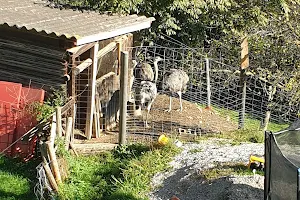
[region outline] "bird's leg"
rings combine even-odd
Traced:
[[[183,108],[182,107],[182,95],[181,91],[177,92],[178,96],[179,94],[180,105],[180,109],[176,110],[182,112]]]
[[[171,111],[172,100],[172,96],[170,95],[169,107],[170,108],[164,111],[169,112]]]
[[[150,128],[150,126],[148,124],[148,117],[151,107],[152,103],[149,103],[147,107],[147,111],[146,115],[145,126],[146,128]]]

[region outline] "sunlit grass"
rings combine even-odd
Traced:
[[[99,155],[81,156],[77,158],[70,155],[66,157],[69,164],[70,177],[60,186],[59,199],[82,199],[129,200],[140,200],[147,199],[147,194],[151,189],[151,178],[158,172],[168,170],[170,166],[168,164],[171,160],[180,150],[173,145],[169,145],[159,148],[153,148],[140,144],[135,144],[127,146],[119,147],[113,151]]]
[[[208,180],[212,180],[217,179],[223,177],[234,175],[245,176],[249,175],[253,175],[253,172],[243,163],[221,163],[223,164],[218,164],[216,167],[209,169],[202,170],[200,175],[206,179]],[[257,170],[256,173],[260,175],[264,175],[264,172],[259,170]]]
[[[206,137],[215,137],[227,139],[232,139],[232,144],[239,144],[242,142],[249,142],[260,143],[264,142],[264,132],[260,129],[262,129],[261,125],[261,121],[252,117],[248,114],[246,114],[244,124],[244,128],[229,132],[225,132],[220,134]],[[238,118],[239,114],[237,111],[221,108],[214,106],[213,109],[215,113],[216,114],[225,118],[229,118],[234,123],[238,124]],[[270,131],[275,132],[285,129],[290,125],[282,123],[276,123],[271,121],[268,126],[268,130],[272,130]],[[204,106],[198,105],[203,108]]]

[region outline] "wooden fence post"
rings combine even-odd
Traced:
[[[126,121],[127,105],[128,97],[127,93],[128,77],[128,52],[126,51],[122,51],[121,54],[121,62],[120,87],[120,112],[120,119],[119,124],[120,122],[119,129],[119,144],[125,144],[126,142]]]
[[[52,120],[50,133],[50,137],[49,141],[53,144],[51,145],[54,145],[54,143],[56,135],[56,120],[57,122],[56,118],[56,114],[55,112],[52,116]]]
[[[91,50],[91,55],[93,59],[93,62],[90,76],[89,81],[89,96],[87,100],[87,107],[86,124],[85,133],[87,137],[87,139],[91,139],[92,138],[93,126],[93,121],[95,105],[96,84],[96,80],[98,64],[98,59],[97,55],[98,53],[99,45],[97,42],[94,47]]]
[[[210,77],[210,63],[208,58],[205,58],[206,64],[206,75],[207,91],[207,105],[206,109],[211,109],[211,92]]]
[[[244,128],[245,118],[246,100],[246,91],[247,87],[246,82],[246,70],[249,66],[249,61],[248,46],[248,42],[247,37],[245,37],[242,42],[241,45],[241,62],[240,85],[240,97],[241,103],[239,113],[239,121],[238,128],[240,129]]]
[[[47,141],[46,144],[50,159],[50,163],[51,167],[52,170],[57,183],[59,184],[62,183],[61,177],[58,164],[54,149],[53,144],[49,141]]]
[[[265,114],[265,117],[263,127],[263,131],[265,132],[267,130],[271,115],[271,109],[270,109],[274,94],[276,93],[276,86],[269,86],[268,93],[268,97],[267,110]]]
[[[72,126],[73,122],[73,118],[72,117],[68,117],[67,119],[67,123],[65,137],[65,150],[69,150],[70,139],[72,131],[73,125]]]
[[[44,169],[46,173],[48,179],[52,187],[55,191],[58,191],[58,187],[54,177],[48,164],[47,159],[48,156],[46,150],[45,146],[43,142],[40,142],[40,149],[43,162],[42,163]]]
[[[74,140],[74,133],[76,120],[76,116],[77,112],[76,113],[77,109],[77,105],[75,102],[73,105],[73,109],[70,111],[72,111],[74,116],[71,117],[73,117],[72,130],[70,141],[71,142],[75,141]]]
[[[56,134],[59,136],[57,137],[62,137],[62,120],[61,107],[57,107],[56,110]]]

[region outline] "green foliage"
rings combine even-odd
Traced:
[[[201,176],[208,180],[218,179],[219,178],[228,176],[233,175],[239,175],[243,176],[248,175],[253,175],[253,172],[243,163],[223,163],[221,164],[217,164],[217,166],[213,168],[209,169],[202,170],[201,172]],[[265,172],[261,171],[257,171],[256,173],[263,176]]]
[[[26,107],[26,110],[34,116],[36,116],[36,119],[39,121],[45,120],[49,118],[54,112],[55,111],[55,107],[59,106],[63,106],[66,102],[67,98],[67,96],[66,92],[64,88],[60,88],[62,89],[52,89],[49,96],[47,97],[43,104],[41,104],[38,102],[34,102]]]
[[[146,194],[150,189],[150,180],[155,173],[168,169],[168,163],[175,154],[179,152],[177,148],[171,145],[166,146],[159,149],[150,150],[149,146],[144,146],[140,144],[134,144],[130,145],[120,146],[113,151],[99,155],[74,157],[70,155],[67,158],[69,167],[70,175],[63,185],[60,186],[59,195],[59,199],[100,199],[111,200],[109,199],[140,200],[145,199]]]
[[[113,153],[114,156],[119,158],[122,159],[128,159],[135,158],[142,155],[145,152],[150,150],[150,148],[149,147],[142,144],[136,143],[129,145],[120,145],[115,148],[112,153]]]
[[[55,145],[57,146],[56,155],[59,157],[66,157],[70,156],[70,152],[69,151],[65,149],[65,141],[63,137],[56,137],[55,140]]]
[[[300,0],[270,0],[266,1],[256,0],[249,1],[243,0],[217,0],[213,1],[201,0],[168,0],[164,1],[150,0],[105,0],[101,1],[97,0],[51,0],[59,4],[68,4],[73,6],[96,10],[101,12],[106,11],[128,14],[137,14],[155,17],[156,21],[152,25],[151,29],[142,31],[138,36],[137,41],[144,40],[143,42],[150,41],[162,33],[169,35],[191,47],[205,48],[210,57],[216,57],[216,55],[221,55],[223,61],[238,68],[240,64],[240,43],[242,38],[248,36],[249,46],[250,68],[253,74],[264,77],[266,73],[270,75],[265,77],[269,84],[276,85],[278,82],[285,83],[290,80],[290,75],[300,63],[299,45],[300,43],[300,26],[298,22],[300,16],[299,12],[300,4]],[[297,103],[299,95],[293,92],[293,96],[288,99],[291,103]]]

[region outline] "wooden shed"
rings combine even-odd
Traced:
[[[76,109],[71,112],[76,116],[75,128],[84,131],[87,137],[91,138],[93,134],[93,114],[95,107],[95,99],[97,89],[96,83],[98,79],[113,72],[118,76],[120,64],[120,52],[125,49],[133,45],[133,32],[149,28],[154,18],[148,18],[144,16],[130,15],[104,14],[100,14],[96,12],[53,8],[47,1],[37,0],[0,0],[0,81],[7,81],[19,83],[33,87],[47,89],[63,87],[67,88],[69,98],[76,104]]]

